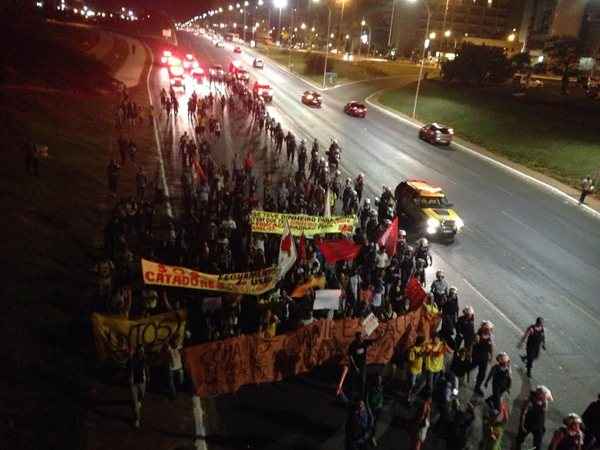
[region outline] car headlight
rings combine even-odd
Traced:
[[[464,223],[462,219],[458,218],[457,218],[455,222],[456,226],[458,230],[462,229],[464,227]]]
[[[428,218],[426,223],[428,228],[438,228],[440,225],[440,221],[434,218]]]

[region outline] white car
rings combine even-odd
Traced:
[[[259,58],[255,58],[253,62],[253,67],[259,69],[263,69],[264,67],[264,63],[263,59]]]
[[[215,43],[215,47],[218,48],[224,48],[224,42],[221,40],[217,40]]]

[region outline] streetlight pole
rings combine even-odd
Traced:
[[[388,36],[388,42],[387,44],[389,49],[391,46],[391,40],[393,28],[394,23],[395,13],[396,0],[392,0],[392,10],[390,20],[390,24]]]
[[[324,89],[326,86],[326,78],[328,58],[330,42],[331,32],[331,18],[332,14],[330,6],[327,3],[326,6],[328,10],[327,33],[325,56],[323,75],[323,82],[322,84]],[[312,3],[320,3],[320,0],[312,0]]]
[[[330,44],[331,22],[331,8],[327,5],[328,12],[327,33],[327,37],[325,55],[324,65],[323,80],[323,88],[327,87],[326,86],[326,78],[327,68],[329,49]]]
[[[288,35],[288,68],[292,71],[291,54],[292,38],[294,31],[294,14],[295,8],[291,8],[291,20],[290,29]]]
[[[429,31],[431,19],[431,9],[427,1],[428,0],[423,0],[426,8],[427,14],[427,21],[426,26],[425,39],[422,50],[422,55],[419,73],[416,90],[413,108],[412,118],[415,119],[419,93],[424,66],[425,50],[429,43]]]

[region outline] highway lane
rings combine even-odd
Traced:
[[[497,325],[497,348],[507,350],[517,360],[514,348],[518,334],[540,314],[547,319],[549,353],[543,355],[534,372],[534,383],[542,382],[554,389],[556,398],[549,430],[559,421],[559,413],[582,410],[597,391],[599,361],[593,357],[596,343],[600,341],[600,307],[595,300],[600,281],[599,233],[596,219],[555,195],[468,153],[433,147],[418,140],[414,128],[372,109],[365,120],[350,118],[341,112],[347,99],[363,97],[391,81],[381,80],[371,86],[361,83],[324,92],[325,106],[319,111],[302,106],[299,100],[301,93],[308,88],[302,81],[275,66],[267,65],[264,70],[250,70],[255,78],[269,82],[274,87],[274,102],[268,109],[288,129],[308,140],[316,136],[324,147],[333,135],[339,140],[344,150],[342,166],[345,173],[354,175],[361,170],[367,175],[368,196],[379,195],[383,183],[393,188],[403,178],[425,178],[444,187],[468,226],[453,245],[434,245],[434,268],[444,268],[450,283],[458,286],[462,304],[474,304],[480,319],[489,318]],[[173,150],[167,153],[168,181],[176,193],[180,177],[175,143],[181,133],[190,129],[183,111],[178,120],[161,126],[162,150]],[[226,49],[216,49],[206,40],[193,38],[193,45],[201,59],[206,58],[207,63],[220,62],[225,68],[233,57],[241,59],[249,67],[253,58],[246,53],[238,57]],[[167,85],[164,73],[153,71],[151,82],[156,104],[160,87]],[[235,135],[221,145],[227,157],[244,146]],[[528,388],[526,379],[516,375],[514,393]],[[216,401],[224,412],[231,400]],[[570,387],[573,380],[578,384],[575,391]]]
[[[256,78],[269,82],[274,89],[273,109],[284,125],[306,139],[317,137],[324,146],[332,135],[339,139],[343,149],[342,167],[348,174],[365,173],[369,189],[379,194],[384,183],[394,188],[402,178],[424,178],[444,187],[467,224],[465,229],[453,245],[434,245],[438,265],[452,272],[448,276],[450,281],[466,280],[463,300],[473,297],[473,304],[488,300],[501,312],[498,334],[524,328],[540,314],[547,320],[550,359],[543,356],[539,371],[556,369],[549,376],[558,390],[574,377],[580,380],[577,401],[564,398],[556,401],[562,411],[584,408],[586,395],[594,395],[600,361],[592,357],[600,335],[600,306],[596,300],[600,281],[600,232],[596,218],[547,190],[466,152],[434,147],[418,140],[413,127],[371,108],[366,121],[343,115],[342,108],[347,100],[366,95],[379,87],[366,88],[364,83],[323,92],[324,107],[317,111],[300,104],[300,93],[310,88],[302,81],[268,62],[264,70],[250,70]],[[245,50],[242,56],[235,55],[228,49],[215,49],[207,40],[197,39],[197,51],[225,65],[232,59],[240,59],[250,68],[253,57]]]

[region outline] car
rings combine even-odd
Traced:
[[[273,99],[271,86],[267,84],[256,82],[255,81],[253,88],[253,93],[263,98],[263,99],[266,103],[270,103]]]
[[[185,87],[184,70],[181,65],[174,65],[169,68],[169,78],[170,86],[174,89],[179,88],[185,91]]]
[[[192,77],[198,82],[201,82],[204,77],[205,77],[205,73],[203,69],[201,67],[197,66],[192,69],[191,72]]]
[[[181,59],[173,55],[169,57],[167,61],[167,66],[172,67],[177,66],[181,66],[182,64],[182,63]]]
[[[244,69],[238,69],[235,74],[236,79],[241,82],[246,83],[248,83],[250,79],[250,74]]]
[[[355,101],[351,101],[345,105],[344,110],[345,113],[354,117],[359,117],[363,118],[366,117],[367,109],[365,105],[359,102]]]
[[[192,54],[188,53],[187,53],[183,59],[183,66],[185,70],[191,71],[194,66],[194,62],[196,65],[198,64],[195,58]]]
[[[222,80],[224,76],[224,71],[222,66],[218,64],[216,64],[209,67],[209,77],[214,80]]]
[[[222,40],[218,39],[215,42],[215,47],[218,48],[224,48],[224,42]]]
[[[428,142],[432,144],[438,144],[447,145],[447,146],[451,144],[454,133],[453,129],[437,123],[431,123],[425,125],[420,129],[419,134],[419,138]]]
[[[322,98],[321,94],[315,91],[305,91],[302,96],[301,99],[302,103],[307,105],[310,106],[320,108],[322,105]]]
[[[163,66],[167,66],[168,64],[168,60],[173,56],[171,51],[167,50],[164,50],[161,56],[160,61],[161,65]]]
[[[235,46],[233,50],[233,52],[237,54],[241,54],[242,53],[242,49],[238,46]]]
[[[255,58],[253,61],[253,67],[259,69],[263,69],[264,67],[264,63],[263,59],[259,58]]]
[[[417,231],[430,237],[453,241],[464,226],[464,222],[455,211],[441,188],[423,180],[410,179],[400,182],[395,190],[396,212],[400,219],[401,223],[406,223],[415,227]]]

